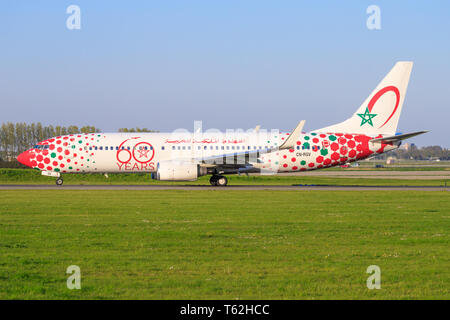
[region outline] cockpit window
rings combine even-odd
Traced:
[[[32,148],[37,149],[42,149],[40,150],[44,149],[48,149],[49,147],[49,145],[36,145]]]

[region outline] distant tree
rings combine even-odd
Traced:
[[[80,129],[81,133],[92,133],[98,132],[102,131],[94,126],[84,126]]]
[[[147,128],[141,128],[137,127],[135,128],[119,128],[118,132],[158,132],[160,131],[152,130],[151,130]]]
[[[45,136],[44,133],[44,129],[41,123],[39,121],[36,126],[36,132],[35,141],[40,141],[44,140]]]
[[[79,126],[77,126],[72,125],[68,127],[67,130],[67,134],[72,134],[79,133],[80,131],[78,127]]]

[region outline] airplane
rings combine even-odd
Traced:
[[[297,172],[327,168],[365,159],[398,148],[403,140],[429,131],[421,131],[403,134],[396,133],[397,127],[405,97],[413,62],[403,61],[396,64],[351,117],[344,121],[327,127],[307,132],[302,131],[305,121],[301,121],[291,133],[281,133],[277,131],[261,132],[259,125],[253,130],[229,133],[213,132],[131,133],[103,133],[73,134],[51,138],[37,143],[34,147],[20,154],[16,159],[26,166],[40,170],[43,175],[56,178],[56,185],[63,185],[62,174],[81,173],[150,173],[153,179],[164,181],[195,181],[199,176],[210,175],[211,186],[227,186],[228,180],[225,175],[247,173],[275,174],[286,172]]]

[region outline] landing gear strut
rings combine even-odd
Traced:
[[[63,181],[62,177],[60,177],[56,179],[56,185],[60,186],[63,185]]]
[[[210,179],[210,184],[213,186],[226,186],[228,182],[227,178],[225,176],[219,175],[212,175]]]

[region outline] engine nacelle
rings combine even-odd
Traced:
[[[207,175],[207,168],[198,166],[200,165],[191,162],[173,161],[162,161],[157,164],[157,169],[156,174],[151,175],[153,179],[165,181],[195,181],[199,176]]]

